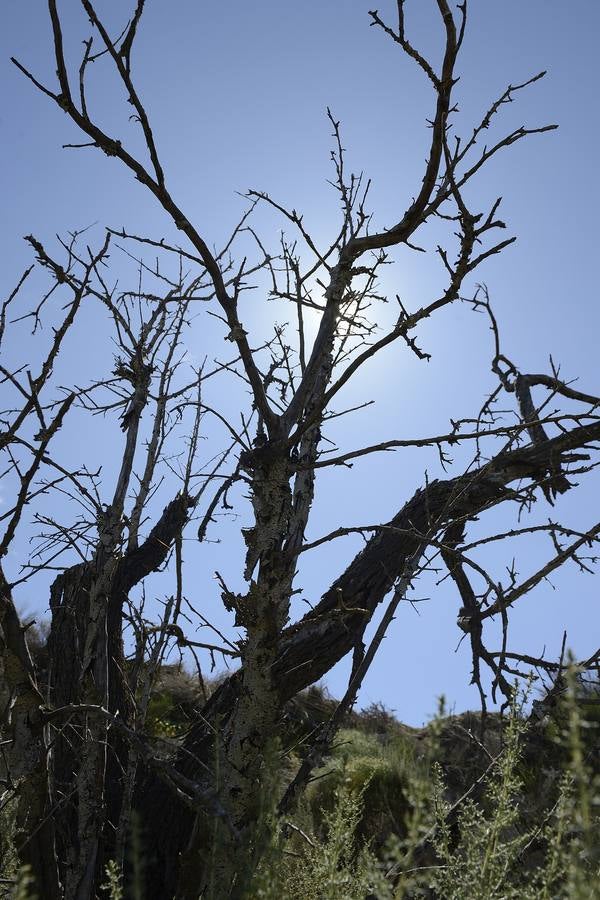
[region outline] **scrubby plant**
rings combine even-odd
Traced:
[[[303,811],[302,829],[297,824],[280,831],[278,849],[247,897],[288,900],[342,898],[412,900],[421,896],[436,900],[593,900],[597,895],[600,852],[600,777],[590,764],[593,759],[586,748],[586,728],[574,673],[567,677],[568,688],[562,702],[566,717],[559,748],[564,767],[562,775],[555,778],[542,800],[533,793],[539,784],[528,777],[530,764],[526,753],[529,743],[540,739],[524,716],[522,702],[515,702],[500,731],[496,720],[490,744],[502,742],[495,756],[481,743],[479,748],[489,754],[487,769],[480,777],[463,782],[463,794],[456,799],[436,754],[444,753],[447,769],[464,751],[455,738],[464,727],[455,717],[435,718],[424,753],[389,753],[395,742],[380,742],[371,735],[352,730],[342,731],[331,759],[312,786],[310,806]],[[376,796],[380,800],[379,814],[391,808],[381,789],[387,783],[402,791],[402,814],[385,842],[379,830],[381,819],[373,818]]]
[[[369,897],[393,900],[394,895],[393,886],[386,879],[381,862],[367,844],[360,845],[356,834],[363,814],[364,790],[357,792],[346,786],[336,792],[334,807],[322,815],[322,837],[318,839],[297,828],[288,831],[289,839],[280,844],[280,856],[277,865],[263,866],[254,881],[248,896],[263,900],[362,900]]]
[[[106,893],[107,900],[123,900],[124,894],[122,879],[122,874],[117,863],[111,860],[106,867],[106,881],[101,887]]]
[[[12,900],[39,900],[38,896],[33,890],[33,878],[29,867],[25,866],[12,871],[12,877],[5,875],[6,870],[0,867],[0,897]]]
[[[522,702],[515,702],[507,718],[491,717],[483,739],[473,734],[477,719],[470,714],[446,716],[442,710],[424,730],[410,730],[394,721],[385,733],[371,728],[369,717],[355,716],[352,728],[341,729],[328,758],[292,817],[279,819],[273,802],[290,773],[291,762],[277,746],[265,761],[263,785],[264,805],[257,815],[256,842],[262,862],[257,869],[239,859],[236,896],[251,900],[413,900],[594,900],[600,876],[600,778],[594,727],[586,720],[589,704],[581,703],[581,685],[576,671],[568,671],[550,723],[524,718]],[[12,900],[34,900],[29,872],[17,867],[10,835],[15,825],[10,802],[1,810],[1,895]],[[125,874],[114,860],[106,867],[101,896],[107,900],[144,900],[141,872],[145,867],[143,837],[137,829],[134,842],[138,849]],[[220,824],[205,834],[209,852],[219,854]],[[536,756],[539,771],[547,767],[551,775],[532,772]],[[464,764],[462,787],[458,782],[461,760]]]
[[[385,743],[378,741],[376,736],[353,729],[343,729],[339,733],[336,745],[332,756],[318,773],[308,793],[308,802],[318,831],[323,827],[339,798],[341,792],[346,791],[354,797],[361,796],[361,812],[356,826],[357,836],[360,840],[370,839],[376,846],[382,846],[391,832],[403,836],[408,809],[407,791],[409,780],[406,769],[415,765],[412,748],[402,738],[396,737]]]

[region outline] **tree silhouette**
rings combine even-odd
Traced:
[[[79,512],[69,523],[39,508],[39,546],[13,582],[1,571],[0,652],[3,679],[5,786],[17,805],[16,844],[44,899],[96,897],[107,861],[127,864],[132,818],[139,814],[150,859],[147,897],[195,898],[206,894],[210,873],[213,897],[242,896],[260,856],[267,826],[261,811],[276,740],[284,736],[286,703],[352,653],[349,685],[331,720],[306,743],[302,765],[277,799],[279,813],[290,812],[356,696],[398,606],[419,574],[441,559],[460,594],[459,626],[472,650],[472,676],[486,711],[484,668],[490,673],[493,697],[510,698],[509,676],[534,664],[556,674],[557,662],[513,653],[506,640],[512,605],[568,559],[588,568],[595,560],[581,554],[597,542],[600,524],[576,531],[553,521],[489,535],[490,540],[544,529],[554,542],[553,556],[525,581],[501,584],[472,556],[481,540],[466,547],[470,521],[503,503],[521,513],[541,492],[551,504],[595,465],[595,444],[600,438],[599,398],[567,386],[556,372],[533,375],[505,356],[487,291],[479,286],[469,302],[488,317],[496,345],[491,364],[499,383],[474,419],[456,422],[447,434],[393,440],[334,453],[326,452],[322,436],[343,388],[366,363],[394,342],[422,359],[417,326],[455,302],[474,271],[513,242],[498,214],[500,199],[483,211],[471,208],[465,191],[489,161],[517,142],[556,127],[517,128],[481,145],[508,103],[545,74],[506,88],[464,140],[452,131],[456,67],[466,27],[468,5],[435,0],[445,38],[442,60],[430,61],[415,48],[405,30],[403,1],[398,0],[394,26],[371,10],[370,22],[414,61],[430,84],[435,102],[426,164],[413,198],[390,227],[375,229],[368,204],[369,181],[347,171],[339,123],[332,114],[334,184],[342,211],[338,231],[322,247],[297,213],[263,191],[249,190],[243,216],[219,251],[172,195],[148,115],[135,84],[131,56],[143,22],[144,0],[139,0],[125,28],[113,37],[91,0],[80,0],[92,28],[75,68],[64,47],[62,18],[55,0],[48,0],[58,79],[49,86],[17,59],[20,71],[73,121],[89,145],[116,159],[147,189],[181,234],[181,245],[109,228],[95,250],[76,232],[54,252],[30,235],[35,264],[50,284],[27,316],[35,331],[45,317],[54,322],[51,338],[38,366],[0,369],[8,399],[0,439],[14,500],[2,519],[1,556],[12,546],[24,515],[48,496],[68,496]],[[304,539],[319,470],[399,447],[434,447],[448,466],[450,447],[472,448],[471,464],[449,478],[426,483],[386,522],[337,529],[310,544]],[[204,541],[216,513],[240,484],[249,492],[253,523],[242,531],[246,547],[245,590],[238,594],[218,575],[222,603],[235,619],[237,639],[193,640],[193,626],[211,624],[189,601],[182,547],[183,532]],[[187,733],[168,753],[144,729],[153,682],[173,648],[229,659],[235,670],[207,699]],[[447,278],[443,292],[411,310],[397,297],[397,317],[389,328],[377,330],[371,310],[382,302],[379,277],[397,247],[419,251],[414,235],[434,221],[448,225],[447,244],[436,251]],[[112,326],[113,366],[98,382],[64,390],[54,372],[65,340],[88,303],[99,303]],[[123,431],[122,455],[113,481],[85,466],[73,470],[52,453],[56,434],[70,416],[80,423],[100,412]],[[365,536],[364,548],[301,619],[290,621],[300,555],[352,531]],[[139,154],[92,117],[85,94],[90,64],[102,57],[119,77],[146,148]],[[16,585],[42,571],[53,571],[46,657],[34,664],[12,596]],[[279,325],[257,345],[243,325],[241,295],[253,285],[287,305],[295,336]],[[197,310],[218,318],[231,349],[230,359],[190,368],[183,341]],[[233,372],[247,386],[249,401],[236,415],[206,403],[206,383]],[[119,241],[141,272],[138,288],[113,287],[110,250]],[[154,619],[145,598],[145,581],[157,571],[173,576],[168,596]],[[293,238],[258,234],[252,215],[266,205],[295,233]],[[33,272],[31,266],[1,307],[0,342]],[[222,425],[228,437],[198,463],[204,425],[212,417]],[[504,636],[499,649],[489,646],[485,625],[500,620]],[[207,819],[218,827],[209,873],[206,863]],[[166,466],[169,470],[170,498],[156,511]],[[365,646],[365,629],[386,603],[373,639]],[[503,396],[516,414],[508,424],[496,405]],[[304,319],[318,316],[317,334],[310,342]],[[548,395],[561,409],[543,415]]]

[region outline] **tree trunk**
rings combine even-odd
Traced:
[[[123,773],[127,767],[128,749],[121,736],[103,713],[88,711],[68,713],[65,719],[58,715],[52,731],[52,801],[56,808],[57,847],[66,899],[94,897],[97,880],[103,877],[105,864],[113,855],[121,808]],[[98,707],[130,724],[133,707],[126,684],[126,670],[122,639],[122,594],[115,583],[116,566],[114,562],[106,566],[101,578],[94,577],[93,565],[81,564],[71,568],[57,578],[51,592],[52,625],[49,640],[49,705],[54,711],[80,704]]]
[[[51,590],[51,628],[48,643],[49,668],[48,675],[49,739],[52,750],[47,761],[44,749],[42,770],[49,762],[49,791],[38,788],[37,797],[48,796],[49,819],[56,834],[56,853],[52,844],[51,856],[62,885],[61,898],[83,900],[95,897],[104,877],[106,863],[114,858],[120,829],[128,827],[128,816],[123,817],[123,799],[130,747],[121,729],[111,727],[111,717],[118,717],[119,723],[128,726],[132,723],[135,699],[128,683],[123,644],[122,608],[132,587],[163,563],[176,536],[180,534],[193,504],[188,496],[178,495],[167,507],[143,544],[124,556],[114,553],[72,567],[56,578]],[[29,815],[30,835],[45,817],[40,814],[33,824]],[[35,866],[36,884],[42,885],[41,874]],[[54,897],[49,888],[42,896]],[[38,710],[42,698],[36,698]],[[72,709],[83,704],[83,710]]]
[[[2,680],[0,696],[0,739],[7,738],[11,743],[2,755],[8,761],[7,781],[17,787],[17,810],[14,840],[22,864],[30,867],[38,896],[52,900],[59,900],[60,896],[56,859],[54,825],[50,805],[47,762],[48,750],[41,709],[43,698],[38,687],[24,632],[15,609],[9,586],[0,567],[0,676]]]

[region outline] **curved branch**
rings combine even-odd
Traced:
[[[190,509],[194,507],[196,501],[187,495],[180,494],[167,504],[160,518],[146,539],[140,546],[126,554],[121,561],[117,573],[117,582],[122,590],[126,593],[148,575],[159,568],[164,562],[173,545],[173,541],[181,532],[189,517]]]

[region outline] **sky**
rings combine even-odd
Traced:
[[[133,63],[136,82],[151,119],[170,191],[210,246],[221,246],[245,207],[240,194],[253,187],[302,212],[317,241],[326,243],[337,225],[337,200],[329,184],[331,136],[326,107],[340,120],[348,167],[372,179],[370,202],[376,228],[392,224],[418,190],[429,137],[426,121],[434,112],[434,98],[426,78],[378,29],[369,27],[368,4],[359,0],[255,0],[147,2]],[[582,390],[598,393],[597,209],[600,198],[595,171],[599,132],[594,61],[600,32],[600,6],[593,0],[472,0],[457,88],[456,132],[466,135],[506,85],[518,83],[545,69],[549,73],[502,111],[500,131],[557,123],[558,131],[531,137],[498,156],[468,190],[468,200],[482,211],[502,195],[501,215],[518,242],[484,264],[462,293],[472,296],[478,280],[487,283],[502,330],[504,351],[526,372],[548,372],[549,355]],[[39,0],[4,0],[0,17],[0,74],[3,102],[0,108],[1,292],[6,296],[31,258],[22,236],[31,233],[52,245],[55,235],[91,225],[97,243],[106,224],[173,240],[173,228],[155,202],[116,162],[93,150],[64,150],[61,145],[80,140],[73,126],[8,60],[13,55],[51,86],[54,74],[47,9]],[[374,405],[336,421],[328,434],[344,451],[385,440],[446,432],[451,418],[474,416],[495,383],[489,367],[493,349],[487,323],[460,303],[423,325],[418,342],[433,358],[426,364],[396,346],[371,364],[340,398],[340,408],[375,400]],[[459,600],[440,572],[417,583],[414,597],[423,602],[402,605],[360,695],[360,705],[381,701],[407,723],[420,725],[434,710],[442,692],[453,710],[477,707],[477,691],[469,685],[470,654],[455,625]],[[409,450],[365,459],[350,469],[327,470],[318,480],[316,501],[307,536],[310,541],[341,525],[371,524],[389,519],[427,478],[443,477],[435,451]],[[600,645],[597,581],[568,566],[515,607],[512,620],[512,649],[558,656],[564,628],[576,656],[586,656]],[[209,545],[185,544],[195,602],[223,627],[229,627],[212,573],[218,568],[240,588],[242,549],[238,532],[249,513],[240,494],[240,518],[220,520]],[[422,258],[400,253],[382,280],[382,288],[414,309],[433,297],[444,280],[433,252]],[[297,578],[305,597],[314,602],[363,544],[353,536],[305,555]],[[60,436],[59,448],[75,464],[96,455],[110,480],[111,461],[118,458],[119,425],[96,422]],[[86,313],[77,339],[68,344],[60,376],[81,383],[110,363],[93,313]],[[118,83],[98,64],[89,96],[95,116],[136,148],[137,135]],[[539,521],[557,517],[575,527],[589,527],[596,520],[600,482],[593,474],[552,509],[541,498],[534,513]],[[433,0],[406,2],[407,27],[415,45],[439,60],[442,35]],[[523,578],[553,552],[547,541],[488,550],[485,560],[499,580],[514,556]],[[223,354],[222,336],[213,323],[198,319],[186,341],[191,358]],[[257,339],[281,315],[256,291],[240,312]],[[89,28],[76,0],[62,1],[66,44],[75,59]],[[29,582],[18,599],[43,618],[49,602],[43,582]],[[27,360],[40,344],[22,326],[7,351],[13,360]],[[117,31],[126,23],[128,2],[96,4]],[[471,526],[471,537],[516,520],[513,508]],[[276,244],[282,223],[267,215],[258,219],[266,241]],[[343,663],[326,680],[331,692],[341,695],[348,666]],[[222,386],[215,400],[234,410],[239,399],[234,387]],[[424,245],[434,250],[442,230],[423,230]],[[381,0],[379,14],[392,23],[395,3]],[[24,552],[32,529],[25,522],[18,548]],[[125,277],[126,263],[115,256],[116,273]],[[6,567],[19,565],[17,552]]]

